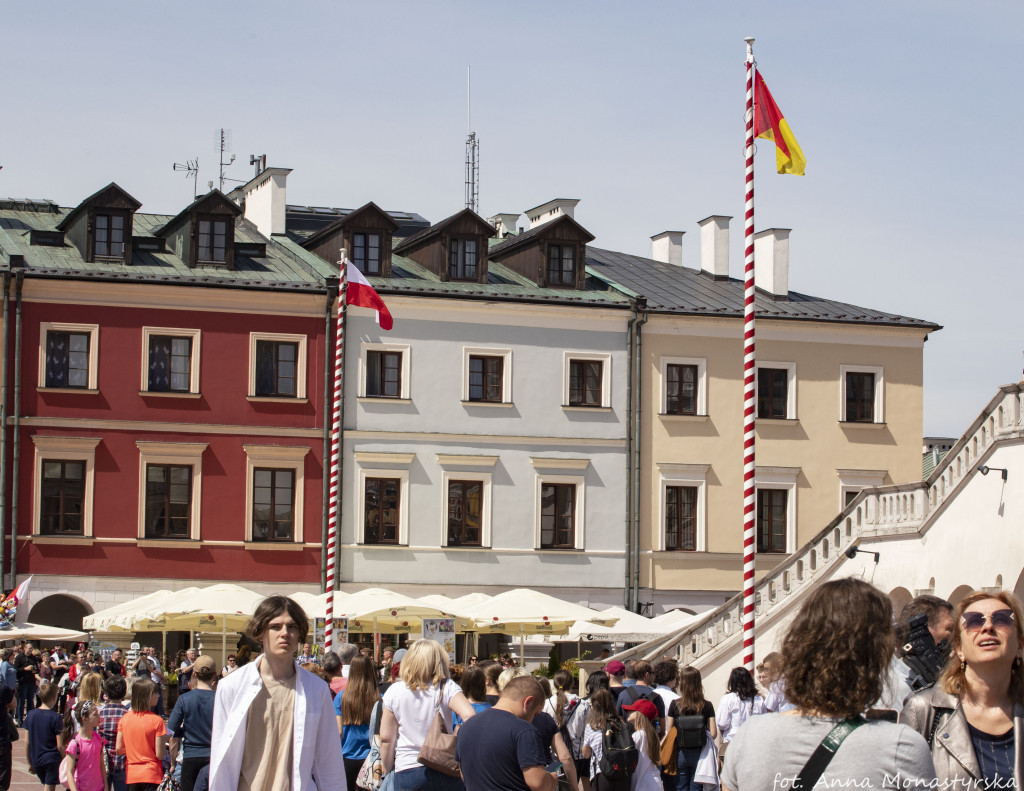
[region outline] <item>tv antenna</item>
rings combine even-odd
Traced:
[[[194,201],[197,196],[197,190],[196,186],[199,167],[198,162],[198,156],[193,160],[187,160],[185,164],[179,163],[173,163],[173,171],[181,171],[185,173],[185,178],[194,180]]]
[[[467,67],[467,124],[468,134],[466,142],[465,175],[466,207],[475,212],[479,212],[479,140],[471,125],[471,67]]]

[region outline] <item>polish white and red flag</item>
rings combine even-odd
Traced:
[[[391,330],[393,326],[393,319],[384,302],[359,269],[349,260],[347,264],[347,289],[346,298],[347,304],[371,309],[376,311],[376,319],[381,328],[385,330]]]
[[[391,317],[391,312],[384,303],[384,301],[367,279],[362,274],[351,261],[345,261],[348,267],[348,289],[345,293],[345,298],[348,304],[366,307],[377,311],[377,322],[383,330],[390,330],[394,325],[394,321]]]

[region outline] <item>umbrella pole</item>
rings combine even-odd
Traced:
[[[376,616],[373,617],[373,638],[374,660],[375,664],[378,661],[379,647],[378,620]]]
[[[226,658],[227,654],[226,649],[226,614],[222,618],[222,653],[221,660],[222,666],[226,664]]]
[[[520,628],[520,666],[525,668],[525,632],[524,627],[521,623]]]

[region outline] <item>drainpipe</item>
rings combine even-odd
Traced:
[[[648,320],[645,297],[639,297],[636,305],[642,312],[634,327],[635,340],[633,344],[634,358],[633,378],[636,380],[633,394],[635,405],[632,416],[634,421],[634,437],[631,448],[633,454],[632,467],[633,480],[632,485],[632,536],[633,540],[632,555],[632,584],[631,597],[634,611],[639,605],[638,596],[640,560],[639,556],[640,508],[640,459],[642,401],[642,327]]]
[[[624,581],[624,601],[625,609],[632,611],[634,607],[631,599],[632,587],[632,568],[633,527],[632,514],[633,490],[633,459],[632,448],[635,441],[632,416],[634,408],[633,395],[633,363],[635,340],[635,325],[639,318],[635,300],[631,306],[631,313],[627,327],[627,347],[629,366],[627,375],[626,460],[626,512],[625,517],[626,539],[626,551]]]
[[[15,272],[16,292],[16,308],[14,366],[14,395],[13,458],[12,465],[13,477],[11,493],[11,533],[10,537],[11,591],[17,587],[16,577],[17,571],[17,544],[19,485],[20,423],[22,311],[22,294],[24,278],[24,271],[20,268]]]
[[[327,292],[324,340],[324,377],[322,407],[324,427],[323,432],[322,473],[322,529],[320,582],[321,592],[327,592],[327,545],[328,541],[329,481],[328,467],[330,454],[330,438],[331,424],[330,415],[331,393],[330,389],[333,369],[331,355],[333,347],[332,338],[332,314],[333,304],[338,294],[338,278],[328,277],[326,281]]]
[[[3,272],[3,309],[0,327],[2,331],[3,347],[0,353],[0,588],[3,588],[5,568],[5,529],[7,481],[7,378],[9,339],[8,335],[9,291],[11,275],[9,270]]]

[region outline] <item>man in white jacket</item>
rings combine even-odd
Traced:
[[[300,642],[304,642],[308,632],[308,617],[297,603],[284,596],[270,596],[258,606],[245,631],[253,639],[262,643],[263,655],[223,679],[218,686],[215,702],[209,781],[210,791],[342,791],[347,787],[335,715],[328,686],[321,679],[298,666],[293,657]]]

